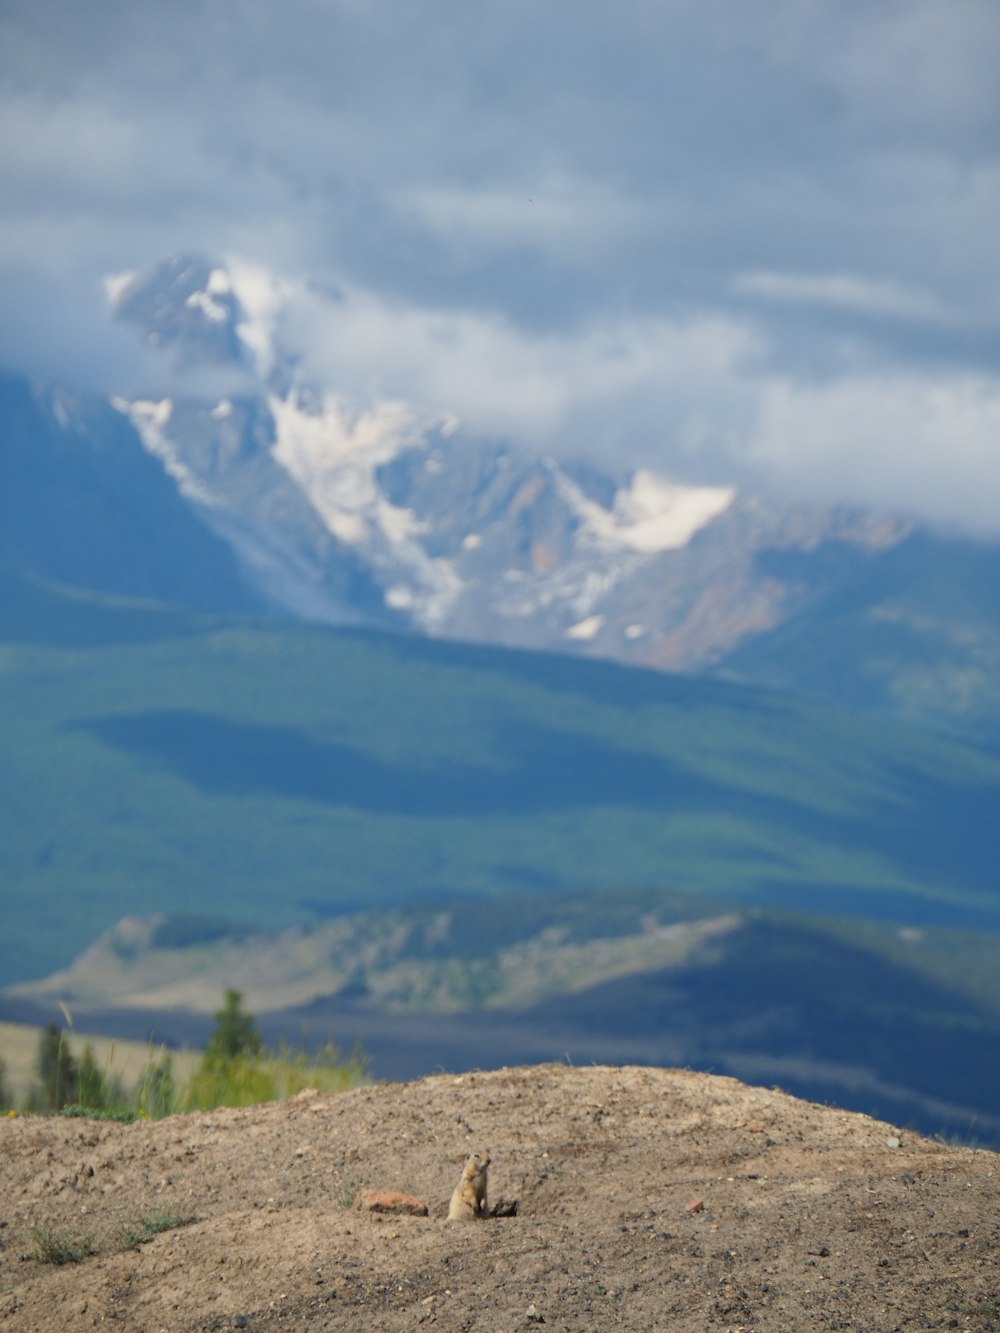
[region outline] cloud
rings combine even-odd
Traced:
[[[873,280],[850,273],[816,274],[764,271],[737,275],[734,286],[737,293],[771,301],[830,308],[864,314],[881,315],[905,319],[930,320],[950,319],[949,312],[936,300],[922,292],[909,290],[890,280]]]
[[[106,325],[101,277],[153,263],[175,251],[241,255],[294,287],[299,342],[345,392],[398,394],[548,449],[582,448],[614,461],[706,474],[765,472],[774,484],[840,488],[860,500],[906,503],[925,513],[985,509],[984,482],[998,480],[984,434],[990,428],[1000,334],[1000,80],[1000,10],[993,0],[623,0],[612,9],[565,0],[509,0],[502,6],[456,6],[452,0],[288,0],[279,13],[265,0],[175,0],[170,6],[6,0],[0,22],[0,291],[7,314],[0,359],[116,389],[119,377],[154,374]],[[343,302],[325,309],[314,293],[337,287]],[[922,442],[908,469],[897,466],[915,438]]]
[[[1000,520],[996,500],[1000,478],[1000,377],[942,376],[932,380],[901,374],[883,377],[854,376],[828,385],[802,385],[774,378],[761,385],[757,415],[745,442],[745,455],[752,468],[791,494],[866,503],[902,513],[917,513],[942,524],[996,538],[1000,535]]]
[[[948,144],[954,132],[979,132],[998,121],[994,81],[997,57],[997,12],[991,0],[952,0],[944,7],[936,0],[911,0],[907,4],[865,5],[847,32],[847,40],[830,44],[826,49],[827,68],[832,81],[841,88],[859,114],[891,126],[916,129],[925,142]]]
[[[987,535],[1000,535],[996,497],[1000,479],[1000,375],[970,374],[950,367],[874,368],[858,357],[824,377],[790,377],[754,319],[701,315],[604,317],[566,331],[526,330],[495,316],[388,302],[342,279],[333,298],[296,284],[261,288],[270,329],[301,357],[311,379],[366,409],[393,400],[405,401],[429,424],[457,415],[464,429],[478,434],[513,437],[546,453],[593,456],[632,469],[654,461],[678,479],[759,487],[796,500],[869,504]],[[916,296],[854,280],[789,277],[787,284],[762,277],[757,286],[776,299],[814,301],[928,314]]]
[[[622,245],[631,237],[646,232],[641,205],[596,182],[553,176],[513,185],[477,187],[447,185],[429,188],[409,188],[396,195],[397,207],[447,246],[454,255],[473,261],[498,250],[512,252],[529,249],[545,256],[548,261],[601,262],[611,247]]]
[[[638,466],[649,451],[673,452],[675,464],[702,443],[704,403],[710,395],[744,396],[740,366],[760,353],[758,338],[749,325],[715,314],[673,320],[662,316],[603,317],[570,329],[526,329],[499,315],[458,308],[444,309],[386,300],[341,278],[334,300],[298,284],[285,285],[276,310],[273,287],[267,317],[278,339],[300,358],[311,380],[367,406],[389,399],[408,400],[430,420],[458,416],[466,430],[495,437],[511,437],[545,451],[616,456],[623,464]],[[714,420],[721,424],[727,412],[721,400],[716,402]]]

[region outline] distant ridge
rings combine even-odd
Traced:
[[[123,919],[62,972],[0,992],[0,1013],[58,1020],[60,1002],[70,1007],[77,1028],[193,1044],[204,1043],[223,991],[237,980],[271,1043],[336,1040],[344,1050],[361,1041],[379,1078],[408,1078],[470,1062],[478,1048],[482,1068],[567,1057],[577,1063],[630,1062],[714,1070],[857,1110],[880,1114],[934,1133],[974,1133],[978,1142],[1000,1147],[1000,978],[995,965],[997,935],[884,925],[746,909],[700,916],[697,900],[620,889],[607,894],[511,895],[501,899],[355,914],[310,927],[266,935],[191,916]]]

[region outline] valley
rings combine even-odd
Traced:
[[[1000,830],[992,817],[1000,790],[1000,758],[952,739],[725,682],[626,670],[619,666],[392,636],[108,602],[22,581],[0,582],[0,744],[0,868],[7,900],[0,964],[9,983],[40,976],[64,964],[124,916],[212,912],[247,927],[275,929],[382,906],[632,887],[835,914],[846,912],[921,926],[936,921],[995,927],[1000,918],[994,874]]]

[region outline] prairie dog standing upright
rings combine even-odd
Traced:
[[[448,1213],[448,1220],[473,1220],[487,1217],[487,1169],[491,1160],[488,1154],[473,1154],[466,1162],[461,1178],[452,1195]]]

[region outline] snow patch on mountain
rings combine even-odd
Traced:
[[[204,288],[191,293],[186,299],[185,304],[189,307],[199,309],[212,323],[224,323],[229,317],[230,312],[226,305],[219,302],[216,298],[221,295],[231,295],[232,286],[228,275],[224,269],[216,267],[211,272]]]
[[[733,488],[683,486],[669,482],[644,469],[635,473],[629,486],[618,491],[610,511],[585,495],[573,481],[560,472],[559,483],[564,496],[594,538],[606,547],[623,546],[647,555],[683,548],[697,532],[728,509],[737,494]]]
[[[62,430],[66,430],[70,428],[73,418],[72,410],[64,394],[56,390],[51,396],[51,411],[53,417]]]
[[[590,642],[604,627],[606,619],[605,611],[617,586],[634,574],[649,559],[632,551],[613,551],[603,556],[598,568],[586,551],[577,548],[563,564],[551,571],[508,570],[499,585],[493,589],[492,611],[505,620],[526,623],[545,620],[561,638],[580,643]]]
[[[362,542],[378,530],[394,541],[414,535],[419,526],[410,511],[395,508],[385,500],[377,486],[376,468],[393,460],[402,450],[422,443],[422,431],[405,403],[384,402],[367,411],[353,413],[339,400],[329,395],[318,412],[305,409],[297,392],[284,399],[272,395],[268,400],[277,433],[272,455],[300,487],[336,537],[348,543]]]
[[[273,395],[268,400],[276,431],[272,456],[298,486],[330,532],[339,541],[358,550],[383,579],[393,579],[384,595],[387,607],[408,610],[426,629],[438,624],[464,586],[450,559],[428,556],[418,540],[428,529],[410,509],[392,504],[379,487],[376,470],[411,448],[425,448],[426,427],[405,403],[386,401],[362,411],[353,411],[340,399],[327,394],[317,410],[306,409],[297,391],[284,398]]]
[[[204,316],[211,322],[222,323],[226,321],[228,312],[225,307],[214,301],[207,291],[201,290],[188,296],[185,303],[189,307],[199,309]]]
[[[605,623],[605,618],[601,615],[591,615],[573,625],[564,632],[567,639],[586,642],[595,638]]]
[[[207,292],[211,295],[226,295],[231,294],[233,289],[230,277],[224,268],[217,266],[210,273],[206,287]]]
[[[147,452],[161,462],[165,470],[175,481],[179,490],[186,498],[205,505],[213,504],[212,495],[203,482],[180,457],[176,448],[165,432],[173,414],[174,406],[172,399],[131,401],[119,396],[113,396],[110,405],[130,420]]]
[[[687,546],[695,535],[723,516],[733,505],[737,493],[731,488],[686,486],[670,482],[647,471],[638,471],[603,503],[552,460],[547,460],[516,492],[507,509],[506,521],[537,506],[540,523],[560,523],[545,498],[554,493],[571,524],[560,535],[553,527],[533,542],[528,563],[507,569],[499,580],[494,580],[487,596],[490,612],[508,625],[505,640],[551,642],[556,639],[592,652],[598,643],[606,647],[616,637],[628,645],[647,638],[651,631],[645,620],[627,619],[621,591],[657,577],[651,572],[662,558]],[[479,543],[466,537],[462,542],[463,551],[474,551]]]

